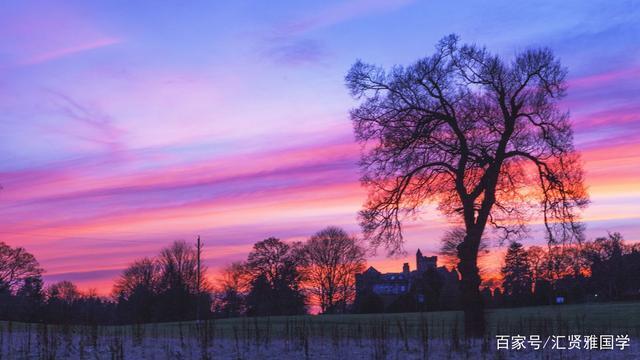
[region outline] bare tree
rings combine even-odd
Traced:
[[[458,250],[465,314],[466,335],[475,336],[483,334],[484,323],[477,258],[481,240],[488,224],[499,230],[504,239],[522,235],[532,214],[542,214],[549,242],[568,242],[582,239],[582,226],[578,221],[577,210],[588,204],[579,157],[574,149],[571,125],[567,114],[558,109],[558,101],[565,93],[566,70],[549,49],[530,49],[517,54],[513,60],[507,61],[476,45],[460,45],[457,36],[451,34],[440,41],[433,56],[426,57],[407,67],[396,66],[389,71],[357,61],[346,76],[346,83],[353,96],[363,102],[351,112],[356,138],[363,146],[361,162],[363,184],[369,188],[368,200],[360,214],[364,235],[375,246],[384,245],[393,253],[402,250],[401,220],[416,213],[426,201],[437,203],[440,210],[457,223],[464,224],[466,235]]]
[[[241,262],[235,262],[224,268],[219,279],[220,285],[224,288],[229,288],[234,289],[237,293],[247,293],[250,282],[250,278],[246,266]]]
[[[527,257],[531,271],[532,283],[535,285],[538,280],[547,280],[546,275],[548,270],[547,267],[547,254],[545,250],[539,246],[530,246],[527,250]]]
[[[215,297],[214,305],[215,311],[227,317],[232,317],[241,315],[245,313],[245,298],[249,292],[251,279],[245,265],[240,262],[235,262],[223,269],[219,279],[217,288],[214,295]]]
[[[306,288],[319,304],[323,313],[344,312],[347,304],[353,301],[355,296],[355,274],[365,270],[365,250],[355,237],[350,236],[343,229],[336,227],[328,227],[313,235],[302,247],[301,251],[304,267]]]
[[[246,269],[252,273],[254,277],[261,275],[265,276],[267,281],[271,284],[275,284],[285,273],[284,269],[296,264],[293,258],[294,254],[291,250],[291,246],[277,238],[271,237],[254,244],[253,249],[248,256]]]
[[[466,236],[466,230],[461,227],[455,227],[445,232],[445,233],[441,240],[440,254],[443,258],[445,264],[452,266],[456,266],[459,260],[458,255],[458,247],[464,240]],[[480,243],[478,256],[480,257],[489,253],[488,245],[484,238],[482,238]]]
[[[115,283],[113,292],[115,296],[127,299],[136,291],[144,290],[145,291],[152,294],[158,289],[158,285],[160,278],[160,268],[158,264],[155,260],[148,258],[143,258],[135,261],[126,268],[121,276]]]
[[[47,296],[49,301],[54,300],[59,300],[67,304],[71,304],[75,301],[81,298],[82,295],[75,284],[70,281],[63,280],[65,281],[60,281],[51,285],[47,289]]]
[[[288,244],[276,238],[271,237],[254,244],[253,249],[249,254],[245,265],[251,280],[251,288],[246,298],[247,313],[251,315],[291,315],[306,313],[306,299],[300,286],[303,280],[301,272],[299,271],[301,258],[298,250],[299,244]]]
[[[162,277],[159,285],[164,288],[168,288],[178,286],[184,286],[187,291],[192,294],[196,294],[198,290],[198,280],[197,252],[194,247],[183,241],[176,241],[168,247],[162,249],[158,258],[158,262],[162,272]],[[203,281],[200,285],[201,290],[207,290],[210,286],[205,276],[207,268],[203,266],[200,269]]]
[[[0,242],[0,289],[5,288],[14,293],[28,278],[39,278],[43,272],[43,270],[34,256],[21,247],[12,248],[12,247],[3,242]]]

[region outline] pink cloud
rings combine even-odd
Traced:
[[[94,21],[95,17],[86,7],[59,3],[55,4],[45,2],[36,4],[16,4],[0,14],[0,21],[3,25],[0,31],[0,38],[8,39],[3,43],[3,52],[8,60],[7,66],[20,66],[40,64],[116,44],[122,41],[119,37],[109,33],[100,25]]]
[[[2,178],[10,180],[4,204],[0,208],[3,239],[22,244],[35,254],[50,271],[48,279],[52,280],[67,277],[78,280],[87,287],[94,286],[107,287],[122,268],[136,257],[155,254],[159,248],[175,239],[189,239],[196,234],[205,234],[208,241],[207,261],[211,266],[220,267],[232,260],[243,258],[252,243],[268,236],[279,236],[285,239],[303,239],[326,225],[335,224],[357,230],[356,214],[366,196],[365,190],[358,184],[356,163],[359,146],[349,141],[319,143],[258,153],[238,154],[181,164],[143,168],[135,166],[138,161],[146,163],[147,159],[141,155],[132,156],[124,168],[133,169],[122,173],[117,162],[109,162],[110,157],[102,158],[97,165],[90,158],[37,171],[29,170],[0,174]],[[596,148],[583,151],[587,172],[587,181],[592,190],[592,198],[601,198],[626,192],[638,178],[637,163],[640,155],[632,145]],[[407,250],[412,251],[418,247],[431,252],[437,251],[438,238],[447,226],[446,221],[430,207],[421,218],[405,226],[407,233]],[[593,211],[587,218],[588,222],[617,219],[630,209],[620,208],[605,217],[601,211]],[[396,268],[401,260],[374,260],[372,264],[379,264],[382,270]]]
[[[73,55],[76,54],[120,43],[122,40],[117,38],[109,37],[105,37],[88,42],[57,49],[48,51],[43,53],[36,54],[22,61],[20,65],[33,65],[42,63]]]
[[[606,72],[600,73],[569,79],[567,83],[570,89],[581,89],[598,87],[610,82],[622,80],[629,80],[638,79],[640,76],[640,67],[631,67],[627,68],[617,69]]]
[[[574,120],[579,127],[579,130],[584,131],[584,127],[592,128],[593,127],[605,125],[611,125],[615,124],[618,125],[627,124],[633,122],[640,122],[640,104],[629,104],[622,107],[597,110],[585,115],[574,116]]]

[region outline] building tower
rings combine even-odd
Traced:
[[[422,272],[426,271],[426,264],[424,260],[424,256],[422,254],[420,249],[418,249],[416,253],[416,267],[418,272]]]
[[[424,272],[428,270],[429,269],[435,269],[437,266],[437,256],[430,256],[432,257],[423,256],[420,250],[419,248],[416,254],[416,263],[417,271],[420,272]]]

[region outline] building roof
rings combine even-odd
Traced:
[[[372,266],[371,266],[362,274],[373,274],[380,275],[381,273],[376,269]]]

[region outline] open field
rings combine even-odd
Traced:
[[[193,322],[152,324],[134,326],[59,326],[13,323],[0,323],[0,359],[14,358],[54,359],[65,358],[90,359],[124,359],[152,358],[156,359],[265,358],[342,358],[350,356],[357,358],[456,358],[460,356],[472,358],[508,358],[513,355],[519,358],[540,358],[544,352],[499,352],[495,350],[495,334],[551,336],[576,334],[585,335],[597,334],[630,335],[631,347],[622,352],[618,350],[615,355],[640,358],[640,303],[610,303],[493,310],[487,311],[489,335],[488,339],[469,342],[463,339],[462,313],[457,312],[279,317],[227,319],[197,323]],[[543,354],[567,358],[609,358],[615,353],[604,351],[579,352],[554,350]]]
[[[224,319],[216,321],[216,327],[221,334],[232,337],[234,329],[265,332],[269,330],[274,336],[286,336],[292,327],[306,326],[311,335],[324,336],[329,333],[338,332],[345,336],[358,333],[359,329],[367,331],[385,324],[389,326],[389,336],[400,336],[404,330],[411,336],[419,336],[426,326],[430,338],[449,338],[453,336],[464,336],[463,327],[463,316],[461,312],[449,311],[443,312],[387,314],[362,314],[282,317],[260,318]],[[640,303],[610,303],[608,304],[592,304],[536,307],[490,310],[486,311],[489,335],[493,336],[497,333],[522,333],[555,334],[581,331],[585,333],[606,333],[613,329],[640,337]],[[165,327],[174,328],[180,324],[165,324]]]

